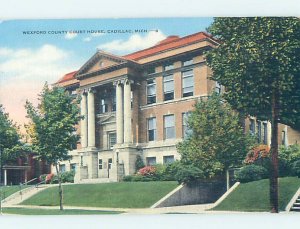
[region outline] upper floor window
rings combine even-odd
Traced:
[[[188,123],[189,116],[191,115],[191,112],[186,112],[182,113],[182,127],[183,135],[181,135],[185,138],[192,134],[192,130],[193,129],[189,128]]]
[[[156,86],[155,79],[150,79],[148,80],[147,81],[147,104],[157,103],[156,102]]]
[[[112,96],[112,111],[116,111],[116,94],[115,92]]]
[[[189,71],[182,72],[182,76],[183,86],[182,90],[183,92],[183,97],[193,96],[194,92],[194,79],[193,70],[189,70]]]
[[[164,101],[166,101],[174,99],[174,82],[173,75],[167,75],[163,77],[164,85]]]
[[[156,139],[156,119],[154,116],[153,118],[149,118],[148,121],[148,141],[155,141]]]
[[[166,71],[174,69],[174,65],[172,64],[164,66],[164,71]]]
[[[113,147],[116,143],[116,133],[109,133],[108,136],[108,143],[109,149],[113,149]]]
[[[100,104],[100,113],[104,113],[108,112],[108,103],[107,99],[103,99],[105,98],[101,99]]]
[[[175,138],[175,120],[174,115],[167,115],[165,116],[164,117],[164,139],[170,139]]]
[[[187,60],[183,62],[183,66],[188,66],[193,64],[193,59],[189,59],[191,60]]]
[[[148,67],[147,70],[147,74],[154,74],[155,72],[155,68],[153,65],[152,67]]]

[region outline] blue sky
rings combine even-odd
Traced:
[[[184,36],[204,30],[212,23],[213,18],[150,18],[144,19],[140,18],[138,19],[76,19],[68,20],[64,19],[48,20],[16,20],[0,21],[0,103],[3,104],[12,119],[20,124],[24,123],[26,113],[24,107],[26,99],[27,99],[37,104],[37,95],[40,91],[45,81],[49,83],[53,83],[59,79],[63,74],[78,69],[96,52],[97,48],[118,55],[123,55],[152,46],[169,35],[175,35]],[[24,34],[23,31],[40,31],[46,34]],[[136,29],[147,31],[143,32],[134,33]],[[102,31],[99,33],[87,33],[92,30],[95,31]],[[107,33],[113,30],[117,30],[117,33]],[[60,31],[63,34],[52,34]],[[79,31],[83,33],[75,33]]]

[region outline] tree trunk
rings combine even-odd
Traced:
[[[55,164],[58,180],[59,186],[59,190],[60,206],[60,210],[63,210],[63,192],[61,182],[61,176],[60,172],[58,168],[58,164],[57,163]]]
[[[270,196],[271,212],[273,213],[277,213],[279,212],[278,205],[278,128],[279,112],[278,89],[273,89],[272,98],[272,118],[271,122],[272,126],[271,149],[271,156],[270,177]]]

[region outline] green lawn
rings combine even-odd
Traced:
[[[21,208],[3,208],[3,213],[6,214],[28,215],[89,215],[108,214],[119,214],[124,212],[116,211],[107,211],[91,210],[71,209],[66,209],[62,211],[61,211],[58,209],[39,209]]]
[[[81,184],[67,185],[63,186],[64,194],[64,204],[71,206],[109,207],[116,208],[148,208],[168,193],[178,186],[177,182],[171,181],[165,181],[163,182],[126,182],[116,183],[94,184]],[[58,191],[58,187],[53,187],[45,190],[28,199],[21,203],[23,205],[56,206],[59,204]]]
[[[270,211],[269,196],[269,180],[267,179],[262,180],[241,184],[222,202],[212,210],[233,211]],[[279,207],[281,211],[285,210],[286,206],[300,186],[300,179],[296,177],[288,177],[284,178],[279,178]]]
[[[15,185],[13,186],[4,186],[0,187],[0,191],[2,194],[2,199],[4,199],[16,192],[20,191],[20,187],[19,185]],[[22,190],[26,188],[31,187],[29,186],[22,186]]]

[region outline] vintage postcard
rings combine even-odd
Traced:
[[[289,212],[297,214],[300,210],[300,55],[300,19],[291,17],[250,17],[224,18],[201,17],[193,18],[83,19],[4,20],[0,22],[0,188],[1,214],[32,215],[72,215],[137,214],[248,212]]]

